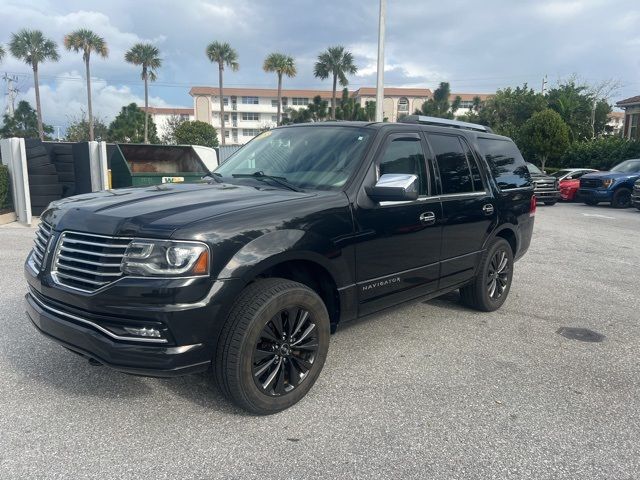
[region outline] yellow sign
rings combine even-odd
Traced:
[[[184,182],[184,177],[162,177],[162,182],[163,184],[168,183],[177,183]]]

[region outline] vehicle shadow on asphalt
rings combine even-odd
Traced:
[[[1,363],[11,365],[7,367],[28,379],[56,390],[65,396],[124,400],[141,397],[164,397],[168,396],[186,400],[195,405],[214,411],[244,415],[245,412],[233,406],[221,393],[217,385],[212,371],[173,378],[163,378],[143,377],[122,373],[105,366],[93,365],[85,358],[45,339],[35,339],[41,348],[35,348],[26,356],[9,352],[3,356]]]

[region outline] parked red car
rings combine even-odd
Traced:
[[[559,179],[559,188],[562,201],[574,201],[576,198],[577,192],[580,186],[580,177],[585,174],[598,171],[593,169],[577,168],[571,169],[563,169],[551,174]]]

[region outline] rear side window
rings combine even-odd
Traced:
[[[478,144],[480,151],[485,158],[494,177],[500,189],[506,189],[526,187],[531,185],[530,176],[525,162],[517,147],[513,142],[508,140],[483,138],[481,136],[478,140]]]
[[[428,139],[434,151],[436,158],[442,185],[442,194],[448,194],[465,193],[474,191],[471,170],[461,143],[457,136],[433,134],[429,134]]]

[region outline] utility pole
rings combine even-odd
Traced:
[[[548,82],[547,77],[547,75],[545,74],[542,81],[542,87],[541,91],[542,95],[545,95],[546,93],[546,87]]]
[[[382,122],[384,118],[383,104],[384,100],[384,47],[386,6],[387,0],[380,0],[379,22],[378,37],[378,48],[377,71],[376,98],[376,115],[375,120],[378,122]]]
[[[5,113],[10,116],[13,116],[15,109],[15,100],[19,92],[18,88],[13,85],[17,80],[17,76],[11,76],[5,73],[2,78],[5,82],[6,86],[6,94]]]

